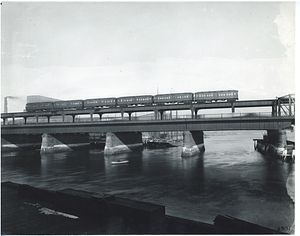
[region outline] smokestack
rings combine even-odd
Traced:
[[[10,96],[6,96],[4,99],[4,113],[8,113],[8,98],[11,99],[16,99],[19,97]]]
[[[8,110],[7,105],[7,98],[9,97],[5,97],[4,100],[4,113],[7,113],[7,108]]]

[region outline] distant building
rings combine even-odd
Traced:
[[[61,99],[57,99],[43,96],[37,95],[29,95],[31,96],[27,96],[27,103],[43,102],[49,102],[58,101]]]

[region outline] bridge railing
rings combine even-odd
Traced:
[[[189,119],[199,119],[203,120],[214,119],[238,119],[257,118],[261,118],[274,117],[273,113],[267,112],[263,112],[259,113],[230,113],[208,114],[200,114],[193,118],[192,115],[188,115],[172,116],[170,114],[166,114],[163,116],[163,120]],[[119,122],[121,121],[128,122],[130,117],[103,117],[100,121],[100,119],[93,119],[93,122]],[[24,120],[25,119],[20,118],[14,120],[7,120],[5,125],[25,125]],[[152,121],[156,120],[155,117],[147,117],[145,120],[145,117],[134,117],[136,116],[130,118],[132,122],[139,121]],[[90,118],[85,118],[79,117],[75,119],[75,123],[90,123],[92,122]],[[63,122],[60,120],[51,120],[50,123],[73,123],[72,119],[67,119]],[[37,123],[35,118],[29,119],[27,119],[27,124],[35,124]],[[40,124],[47,124],[48,122],[46,118],[40,118],[38,122]],[[3,125],[3,122],[0,124]]]
[[[271,112],[263,112],[259,113],[230,113],[212,114],[206,114],[197,116],[198,119],[204,119],[221,118],[219,119],[226,118],[245,118],[249,117],[249,118],[253,117],[260,118],[271,117],[273,116]]]
[[[216,119],[241,118],[245,118],[250,117],[248,118],[254,117],[258,118],[273,117],[272,113],[270,112],[262,112],[258,113],[226,113],[208,114],[201,114],[194,118],[196,119]],[[174,117],[168,116],[162,118],[164,119],[191,119],[192,117],[192,115],[185,115],[181,116]]]

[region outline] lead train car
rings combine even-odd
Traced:
[[[26,111],[29,112],[47,111],[52,111],[53,109],[53,103],[51,102],[37,102],[33,103],[27,103],[26,106]]]

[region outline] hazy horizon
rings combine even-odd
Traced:
[[[19,97],[9,100],[9,111],[23,111],[28,95],[38,95],[67,100],[103,97],[115,97],[176,92],[191,92],[234,89],[239,90],[239,100],[274,98],[295,92],[295,3],[288,2],[83,2],[2,2],[2,67],[1,108],[6,96]]]

